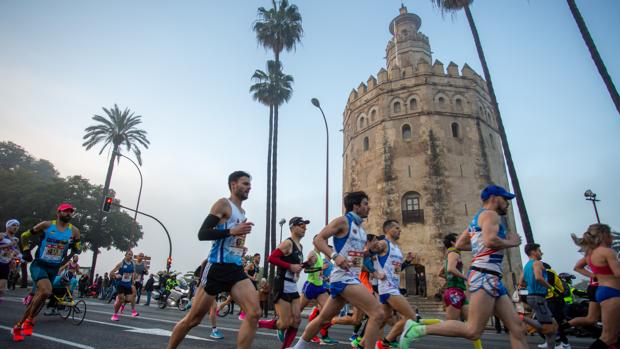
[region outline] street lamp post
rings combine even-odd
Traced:
[[[132,227],[132,238],[133,236],[133,232],[137,230],[137,221],[136,223],[138,213],[141,195],[143,184],[143,177],[140,169],[138,165],[130,158],[120,153],[116,152],[115,155],[123,157],[129,160],[136,168],[137,169],[140,176],[140,185],[138,197],[135,211],[134,212],[134,224]]]
[[[329,137],[328,126],[325,115],[323,111],[317,98],[312,98],[311,103],[320,110],[324,120],[326,132],[326,172],[325,207],[325,225],[329,224],[328,223],[328,219],[329,191]]]
[[[584,193],[586,200],[591,201],[593,205],[597,221],[600,225],[600,220],[599,215],[597,209],[596,202],[601,201],[595,198],[598,196],[589,189]]]
[[[286,220],[287,219],[283,218],[279,221],[280,229],[280,244],[282,241],[282,232],[283,226],[286,222]]]

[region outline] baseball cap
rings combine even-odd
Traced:
[[[500,186],[494,185],[488,185],[481,193],[481,198],[484,202],[492,196],[501,196],[509,200],[515,198],[515,194],[509,192],[504,188]]]
[[[75,209],[71,204],[67,203],[63,203],[59,205],[57,209],[58,212],[66,211],[68,210],[75,211]]]
[[[289,227],[300,224],[309,224],[310,222],[309,220],[305,220],[301,217],[296,217],[298,216],[291,218],[289,221]]]

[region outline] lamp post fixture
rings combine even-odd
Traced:
[[[600,223],[600,220],[599,215],[597,209],[596,202],[601,201],[597,199],[596,198],[597,195],[589,189],[584,193],[586,200],[591,201],[593,205],[597,221],[597,223],[601,224]]]
[[[286,220],[287,219],[283,218],[279,221],[280,229],[280,244],[282,241],[282,232],[283,226],[286,222]]]
[[[328,223],[328,214],[329,196],[328,191],[329,193],[329,135],[328,126],[325,115],[323,111],[317,98],[312,98],[311,103],[320,110],[321,113],[324,120],[325,127],[326,133],[326,176],[325,199],[325,225],[329,224]]]
[[[137,230],[137,213],[138,215],[140,201],[143,184],[143,177],[140,169],[138,165],[130,158],[120,153],[117,152],[112,155],[114,155],[126,158],[128,160],[135,166],[138,171],[140,178],[140,185],[138,197],[136,205],[136,208],[134,212],[134,224],[132,227],[132,233],[131,237],[133,237],[133,233]]]

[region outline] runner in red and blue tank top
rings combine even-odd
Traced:
[[[408,321],[401,337],[401,348],[408,348],[413,341],[427,335],[436,335],[467,338],[471,340],[479,339],[490,316],[494,313],[499,317],[509,330],[511,347],[522,349],[528,348],[523,326],[501,281],[502,271],[503,250],[521,245],[521,238],[514,232],[507,233],[501,222],[500,216],[504,216],[508,213],[509,202],[515,195],[496,185],[489,185],[482,191],[481,196],[483,207],[474,217],[468,228],[460,235],[455,247],[461,250],[471,250],[474,257],[468,277],[469,285],[469,290],[471,294],[469,319],[466,323],[450,320],[438,324],[426,326],[413,321]]]

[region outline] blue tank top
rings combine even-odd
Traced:
[[[211,263],[224,264],[222,263],[243,265],[243,255],[245,251],[245,236],[228,236],[226,238],[215,240],[212,245],[209,255],[208,260]],[[231,217],[224,223],[216,225],[216,229],[223,230],[232,228],[246,220],[245,213],[240,210],[234,203],[229,200],[228,201],[231,208]]]
[[[472,262],[472,266],[493,271],[502,274],[502,263],[505,251],[488,248],[484,245],[484,241],[482,235],[482,230],[478,223],[478,219],[481,213],[487,209],[481,208],[476,214],[469,225],[468,229],[471,243],[473,257]],[[506,239],[506,231],[504,226],[500,222],[499,229],[497,234],[499,238]]]
[[[131,287],[133,272],[134,274],[134,266],[133,261],[129,262],[127,262],[123,258],[121,265],[118,272],[121,276],[121,278],[120,283],[124,285],[130,285]]]
[[[530,259],[524,267],[524,273],[523,277],[527,285],[528,295],[534,295],[547,296],[547,288],[536,280],[534,271],[533,266],[536,260]],[[547,272],[543,267],[542,276],[546,281],[547,276]]]
[[[53,220],[48,228],[44,230],[43,238],[40,243],[35,258],[37,260],[49,264],[60,266],[69,248],[70,241],[72,236],[72,225],[68,224],[64,231],[59,231],[55,220]]]

